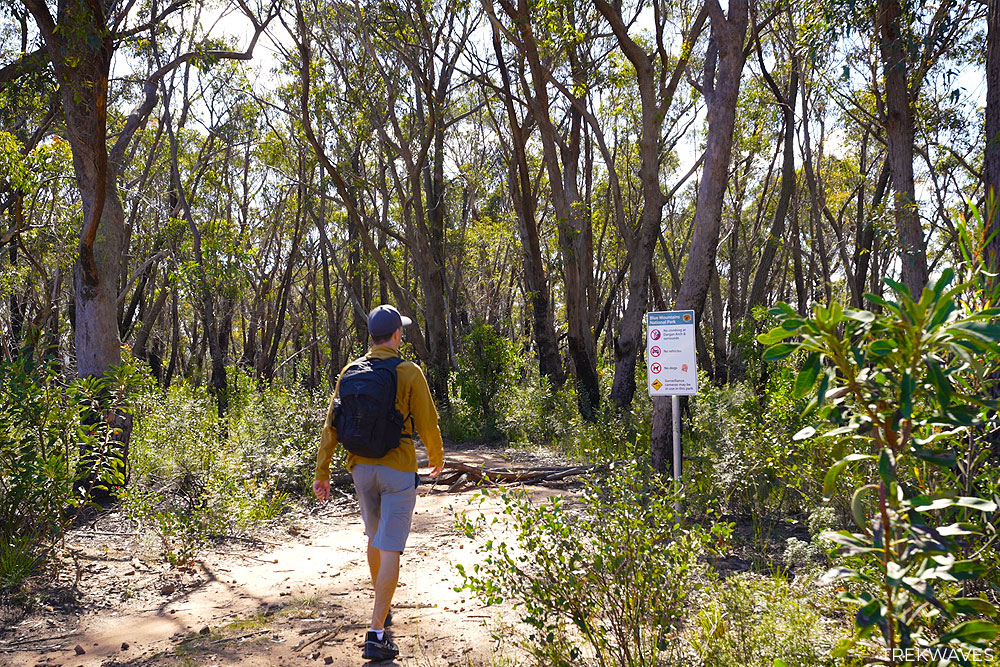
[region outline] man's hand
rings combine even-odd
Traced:
[[[329,480],[315,480],[313,484],[313,491],[318,500],[325,503],[330,497],[330,484]]]
[[[441,473],[443,469],[443,464],[433,468],[429,474],[430,478],[437,478]]]

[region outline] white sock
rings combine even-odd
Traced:
[[[373,628],[370,628],[368,632],[375,633],[377,638],[379,641],[383,640],[384,634],[384,630],[377,630]]]

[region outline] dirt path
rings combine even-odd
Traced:
[[[79,612],[45,604],[42,612],[5,627],[0,638],[0,664],[79,667],[129,665],[361,665],[360,644],[371,613],[371,588],[360,521],[354,501],[344,497],[263,537],[262,547],[236,542],[204,552],[192,568],[171,569],[144,554],[136,536],[119,537],[80,530],[72,535],[72,544],[84,552]],[[394,599],[394,637],[402,652],[395,662],[378,663],[403,667],[490,665],[495,647],[491,629],[512,618],[509,608],[485,607],[454,588],[462,583],[454,565],[470,566],[476,559],[474,542],[453,528],[454,512],[462,509],[475,490],[450,493],[441,487],[420,486],[413,530],[402,563],[401,582]],[[490,467],[510,466],[503,453],[487,450],[467,450],[453,454],[453,460]],[[529,487],[539,498],[561,492],[555,487]],[[498,511],[495,500],[481,506],[485,513]]]

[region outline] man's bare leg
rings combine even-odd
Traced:
[[[398,581],[400,561],[400,553],[393,551],[378,551],[379,564],[375,584],[375,597],[371,627],[375,630],[383,630],[385,618],[389,610]]]
[[[380,551],[373,546],[370,539],[367,548],[367,557],[373,588],[374,589],[377,583],[377,579],[380,565]]]

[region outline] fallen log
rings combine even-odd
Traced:
[[[556,482],[573,476],[586,474],[595,470],[594,466],[551,467],[511,469],[490,469],[473,466],[458,462],[449,462],[444,465],[443,473],[436,479],[425,479],[433,486],[447,487],[447,492],[455,492],[471,484],[480,485],[485,484],[489,485]]]

